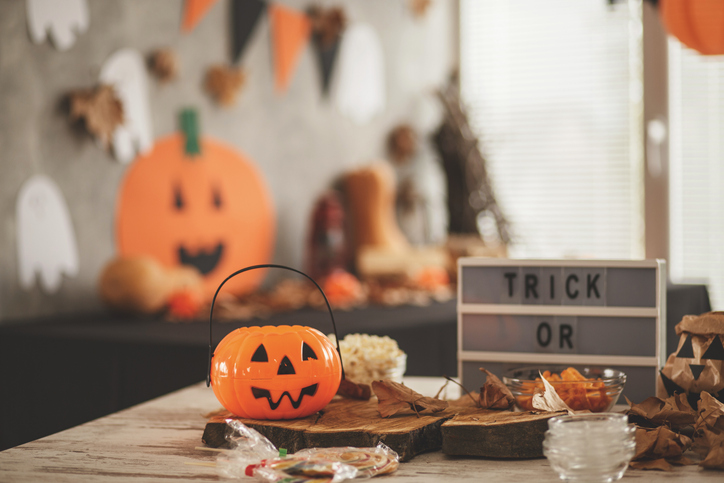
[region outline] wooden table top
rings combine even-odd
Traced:
[[[40,481],[69,482],[110,481],[153,482],[174,480],[209,481],[229,481],[217,476],[215,467],[202,465],[215,462],[216,453],[199,449],[207,413],[221,408],[212,391],[200,383],[165,396],[35,441],[0,452],[0,482],[36,482]],[[545,459],[507,461],[447,456],[438,451],[417,456],[409,462],[401,464],[396,473],[380,478],[385,483],[410,481],[423,482],[438,482],[442,480],[467,481],[517,481],[556,482],[560,481]],[[657,481],[722,481],[722,472],[702,471],[698,466],[679,467],[670,473],[628,470],[622,481],[635,479],[640,482]],[[405,381],[414,388],[430,383],[409,378]]]

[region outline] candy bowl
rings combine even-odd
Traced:
[[[523,410],[533,410],[532,399],[536,391],[541,391],[545,390],[541,375],[551,384],[561,398],[572,410],[579,411],[586,410],[596,413],[610,411],[617,402],[626,382],[626,375],[622,372],[614,369],[586,367],[579,370],[571,367],[561,366],[538,367],[531,366],[508,370],[504,375],[502,380],[510,390],[515,398],[517,406]]]

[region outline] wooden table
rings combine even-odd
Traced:
[[[35,441],[0,452],[0,481],[5,483],[50,481],[57,482],[119,481],[150,482],[177,480],[198,481],[230,481],[217,476],[215,467],[197,465],[215,462],[216,453],[198,449],[208,413],[220,407],[211,389],[200,383],[165,396]],[[418,455],[411,462],[401,464],[396,474],[383,477],[378,481],[389,483],[409,481],[422,482],[438,482],[444,480],[479,482],[483,480],[554,482],[560,481],[545,459],[509,461],[449,457],[439,452]],[[703,471],[694,466],[677,469],[670,473],[628,470],[622,481],[722,481],[724,476],[721,472]],[[434,387],[429,380],[410,378],[405,381],[414,388]]]

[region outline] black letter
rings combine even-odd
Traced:
[[[537,329],[537,340],[539,344],[543,347],[547,347],[551,340],[552,333],[550,325],[546,322],[542,322]],[[547,335],[544,342],[541,337],[542,333],[542,329],[546,329]]]
[[[504,274],[504,277],[508,279],[509,297],[513,297],[513,281],[517,274],[513,272],[509,272]]]
[[[599,278],[600,274],[596,274],[592,279],[590,274],[588,274],[587,277],[587,293],[588,298],[591,298],[591,294],[592,290],[595,291],[596,297],[596,298],[600,298],[600,295],[597,287],[596,284]]]
[[[554,275],[551,275],[550,278],[550,298],[553,299],[555,298],[554,283]]]
[[[578,282],[578,278],[576,274],[572,274],[570,275],[569,275],[566,281],[566,293],[570,299],[576,299],[580,291],[576,290],[573,292],[570,291],[570,284],[571,280]]]
[[[566,342],[569,348],[574,349],[570,338],[573,332],[573,326],[566,324],[561,324],[559,328],[560,341],[559,344],[561,350],[564,346],[564,341]]]
[[[536,300],[538,298],[537,289],[537,284],[538,280],[536,275],[532,274],[527,274],[525,277],[525,299],[529,298],[529,292],[531,292]]]

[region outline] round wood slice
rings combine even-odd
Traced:
[[[548,419],[566,413],[562,412],[517,412],[471,409],[460,413],[442,425],[442,451],[448,455],[475,456],[518,459],[527,458],[538,458],[543,456],[542,447],[544,435],[548,428]]]

